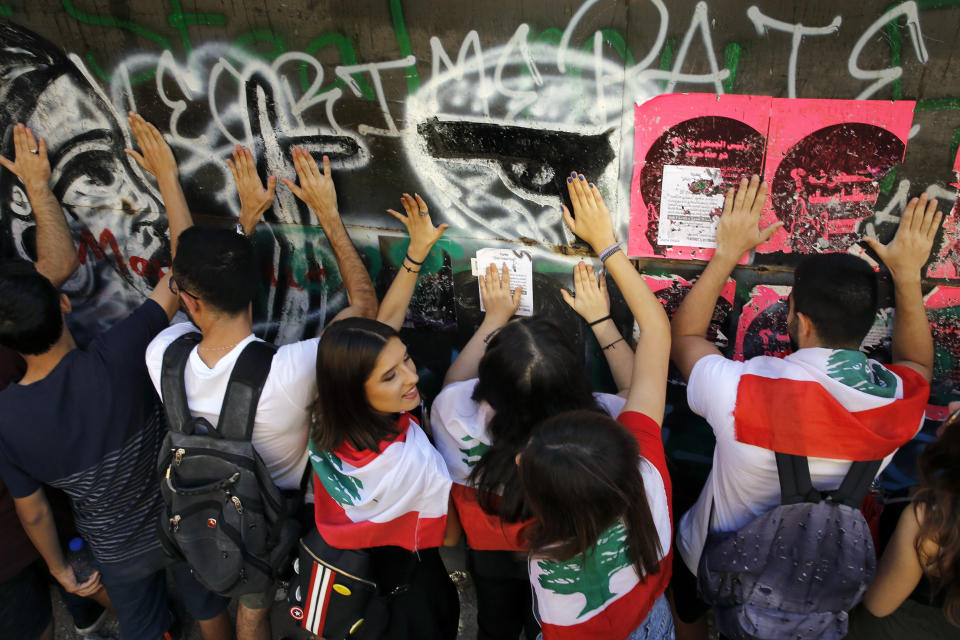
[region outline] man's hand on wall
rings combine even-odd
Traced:
[[[329,156],[323,155],[323,172],[321,173],[312,155],[299,146],[293,148],[292,158],[298,178],[299,186],[287,178],[283,178],[283,182],[296,196],[307,204],[317,217],[319,223],[325,229],[331,224],[340,221],[335,187],[332,178]]]
[[[226,162],[231,170],[238,193],[241,205],[239,220],[245,234],[249,236],[253,233],[263,214],[273,203],[277,181],[276,176],[269,176],[265,188],[259,177],[255,161],[249,149],[238,144],[232,153],[232,160],[228,158]]]
[[[140,152],[132,149],[125,149],[126,153],[135,159],[138,164],[146,171],[154,175],[158,181],[178,179],[178,167],[172,151],[157,128],[145,120],[137,113],[129,112],[128,121]]]
[[[31,130],[22,123],[14,125],[14,145],[15,155],[12,161],[0,155],[0,164],[9,171],[17,176],[23,183],[29,195],[40,190],[48,190],[51,171],[47,154],[46,141],[42,138],[36,138]]]
[[[864,241],[874,250],[887,267],[895,281],[920,280],[922,268],[928,258],[943,215],[937,208],[937,200],[929,198],[929,194],[925,193],[918,198],[913,198],[907,205],[903,213],[900,224],[892,241],[885,245],[872,237],[865,237]]]
[[[763,229],[759,227],[760,219],[769,186],[764,182],[760,183],[758,175],[753,175],[751,179],[743,178],[738,189],[730,188],[726,194],[723,211],[717,229],[717,247],[714,257],[731,261],[735,265],[745,254],[769,239],[777,229],[784,225],[779,221]]]

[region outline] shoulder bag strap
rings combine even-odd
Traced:
[[[818,503],[822,498],[820,493],[813,487],[807,457],[775,452],[781,491],[781,504],[786,505],[807,502]]]
[[[274,345],[254,339],[245,347],[234,366],[226,390],[216,430],[226,439],[249,441],[252,434],[259,398],[272,365],[272,359],[277,349]]]
[[[882,459],[872,461],[859,461],[853,462],[840,486],[829,498],[833,502],[839,504],[845,504],[855,509],[859,509],[882,464]]]
[[[184,371],[190,353],[203,337],[195,331],[182,335],[168,345],[163,355],[161,370],[161,396],[169,428],[174,431],[181,433],[192,433],[191,418],[186,393],[184,378]]]

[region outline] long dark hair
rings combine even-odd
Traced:
[[[914,497],[915,504],[924,506],[922,519],[915,543],[915,547],[925,575],[930,580],[935,593],[945,593],[944,613],[948,621],[955,626],[960,626],[960,424],[951,424],[946,427],[939,438],[927,446],[919,457],[920,488]],[[930,557],[924,551],[925,542],[934,542],[938,549],[936,556]]]
[[[396,416],[386,415],[376,411],[368,404],[365,383],[374,369],[378,357],[389,340],[398,336],[395,330],[386,324],[368,318],[348,318],[329,325],[324,332],[318,346],[316,362],[318,397],[312,408],[311,440],[319,449],[331,450],[345,442],[359,450],[377,450],[380,442],[396,432]]]
[[[619,521],[625,524],[629,556],[640,577],[659,572],[660,540],[647,499],[639,466],[639,448],[636,440],[624,427],[608,416],[589,411],[572,411],[552,417],[536,426],[530,440],[520,453],[519,475],[526,498],[535,518],[526,535],[530,550],[535,555],[562,562],[584,553],[597,542],[601,534]]]
[[[496,411],[487,428],[493,445],[482,456],[472,471],[470,479],[479,488],[479,501],[482,508],[508,522],[515,522],[531,517],[517,478],[516,455],[529,438],[534,425],[546,418],[568,410],[583,409],[602,412],[595,399],[581,359],[570,347],[570,342],[557,324],[547,319],[534,317],[515,320],[503,327],[491,340],[479,365],[478,382],[472,397],[475,402],[485,401]]]

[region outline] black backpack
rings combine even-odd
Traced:
[[[184,370],[189,354],[201,339],[200,333],[193,332],[183,335],[170,344],[164,353],[161,374],[161,388],[169,429],[160,452],[159,467],[161,490],[165,507],[160,520],[160,537],[168,554],[187,563],[195,577],[211,591],[230,597],[266,591],[276,579],[297,539],[298,526],[293,516],[296,500],[284,499],[252,445],[251,437],[259,398],[277,347],[257,340],[248,344],[238,358],[230,377],[216,429],[206,419],[191,417],[186,397]]]
[[[718,631],[728,638],[740,640],[795,639],[840,639],[847,635],[848,613],[860,600],[875,575],[876,558],[872,536],[866,521],[859,510],[882,461],[854,462],[837,491],[822,494],[812,486],[807,457],[776,453],[781,492],[781,505],[759,516],[738,531],[709,534],[699,564],[697,579],[700,598],[714,607]]]

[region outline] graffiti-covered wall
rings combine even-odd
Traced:
[[[122,151],[132,143],[122,114],[135,109],[165,133],[176,154],[189,204],[201,224],[232,223],[240,208],[225,159],[237,143],[252,147],[262,176],[295,177],[289,151],[296,145],[332,157],[342,216],[382,292],[404,253],[396,222],[383,212],[405,191],[422,193],[450,230],[427,262],[409,320],[408,336],[423,369],[434,382],[480,320],[477,290],[469,260],[482,247],[524,248],[534,255],[534,306],[562,321],[604,378],[596,346],[558,295],[583,251],[561,222],[562,176],[577,168],[602,189],[626,241],[634,166],[634,106],[666,93],[690,92],[800,98],[916,100],[904,161],[878,177],[873,211],[846,231],[850,244],[866,231],[890,235],[907,197],[928,189],[950,209],[958,186],[952,165],[960,139],[960,66],[954,59],[960,20],[958,0],[831,2],[820,0],[765,0],[754,5],[727,0],[498,0],[494,1],[362,0],[167,0],[120,2],[85,0],[6,0],[0,9],[0,126],[3,155],[12,155],[11,124],[23,120],[49,141],[54,187],[71,220],[82,267],[66,286],[74,301],[73,327],[81,339],[133,308],[169,262],[166,224],[155,185]],[[283,186],[254,239],[263,269],[263,288],[255,310],[258,332],[282,343],[313,333],[346,302],[331,251],[301,204]],[[737,270],[715,331],[726,349],[744,355],[781,350],[784,289],[792,262],[775,257]],[[956,394],[960,339],[949,282],[956,266],[925,282],[938,335],[938,375],[934,403],[941,406]],[[0,174],[0,256],[33,256],[33,225],[29,204],[15,177]],[[642,262],[669,307],[695,278],[703,263],[668,259]],[[935,250],[943,262],[954,264],[956,221],[951,219]],[[621,303],[615,303],[615,319],[628,332],[631,318]],[[676,416],[684,414],[682,388],[675,388]]]

